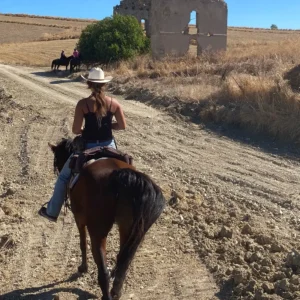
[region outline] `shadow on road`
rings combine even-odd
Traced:
[[[80,76],[77,76],[73,78],[69,78],[70,73],[68,72],[70,71],[62,71],[58,70],[60,71],[51,71],[37,72],[33,72],[30,74],[37,76],[45,78],[58,78],[56,77],[66,78],[64,79],[51,81],[50,84],[60,84],[74,82],[81,82],[82,80]]]
[[[78,299],[82,300],[91,299],[97,299],[97,296],[90,293],[82,290],[78,288],[56,288],[54,287],[60,284],[74,281],[81,276],[77,273],[66,280],[37,287],[16,290],[0,295],[0,300],[11,300],[15,299],[32,300],[52,300],[56,294],[63,292],[66,293],[70,293],[78,296],[77,300]]]

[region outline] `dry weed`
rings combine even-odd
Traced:
[[[132,60],[109,66],[108,70],[116,75],[124,92],[128,91],[130,95],[134,96],[136,91],[141,98],[141,91],[147,92],[149,101],[150,93],[154,99],[174,99],[167,102],[181,107],[180,112],[184,111],[186,115],[200,118],[205,121],[210,121],[241,125],[259,131],[267,132],[275,137],[295,142],[300,142],[300,95],[296,93],[300,86],[299,64],[300,58],[300,39],[298,34],[295,39],[272,40],[263,42],[247,39],[230,44],[227,53],[214,53],[204,52],[202,56],[195,58],[188,57],[182,58],[168,58],[158,61],[153,59],[149,56],[142,56]],[[130,82],[123,77],[131,78]]]
[[[242,74],[234,76],[234,74],[224,82],[219,92],[214,97],[213,105],[201,111],[200,116],[203,118],[211,118],[215,121],[246,126],[258,131],[266,131],[277,138],[290,140],[291,141],[300,142],[300,129],[299,125],[300,109],[300,96],[294,93],[285,81],[279,76],[276,78],[253,76],[251,75]]]

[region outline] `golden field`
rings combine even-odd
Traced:
[[[74,19],[62,18],[46,17],[42,17],[26,15],[10,15],[0,14],[0,22],[17,23],[35,24],[45,26],[69,27],[68,28],[74,27],[83,28],[89,24],[95,21],[95,20]]]
[[[68,19],[64,18],[42,17],[26,15],[20,15],[0,14],[0,63],[40,66],[50,66],[52,60],[60,56],[61,49],[65,49],[66,55],[71,55],[83,28],[95,20]]]
[[[62,49],[65,49],[67,54],[71,54],[73,49],[76,44],[81,32],[87,25],[95,21],[93,20],[87,20],[44,17],[21,15],[8,15],[0,14],[0,62],[5,63],[28,65],[44,66],[49,65],[49,61],[59,56]],[[45,41],[49,42],[49,46]]]
[[[192,54],[180,59],[168,58],[162,61],[154,61],[148,56],[138,57],[133,60],[103,67],[115,76],[115,87],[125,93],[148,100],[155,99],[163,99],[154,103],[163,107],[176,107],[176,111],[202,120],[241,125],[257,130],[268,132],[274,136],[296,142],[300,142],[300,97],[298,92],[300,88],[300,79],[297,67],[300,61],[300,31],[286,30],[273,31],[265,29],[243,28],[228,28],[228,49],[226,53],[211,54],[205,52],[200,58],[193,57],[197,47],[191,45],[190,52]],[[0,14],[0,62],[10,64],[19,64],[33,66],[50,66],[52,59],[57,58],[63,48],[70,56],[82,29],[93,20],[84,21],[46,18],[4,16]],[[40,27],[34,31],[29,32],[20,24],[19,33],[13,31],[14,37],[8,41],[3,31],[9,32],[10,26],[17,26],[18,22],[28,22],[29,26]],[[11,23],[1,22],[6,20]],[[43,24],[42,26],[31,24]]]

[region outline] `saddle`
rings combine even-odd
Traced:
[[[76,154],[75,153],[71,159],[69,166],[74,174],[77,174],[81,172],[83,168],[89,161],[93,160],[97,160],[103,158],[114,158],[124,162],[130,165],[133,165],[133,160],[132,156],[131,156],[113,148],[109,147],[97,147],[89,149],[88,149]]]

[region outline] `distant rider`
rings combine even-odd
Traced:
[[[73,56],[76,60],[77,59],[79,58],[79,53],[77,49],[74,49]]]
[[[64,50],[62,50],[60,59],[63,60],[67,59],[66,54],[65,56]]]

